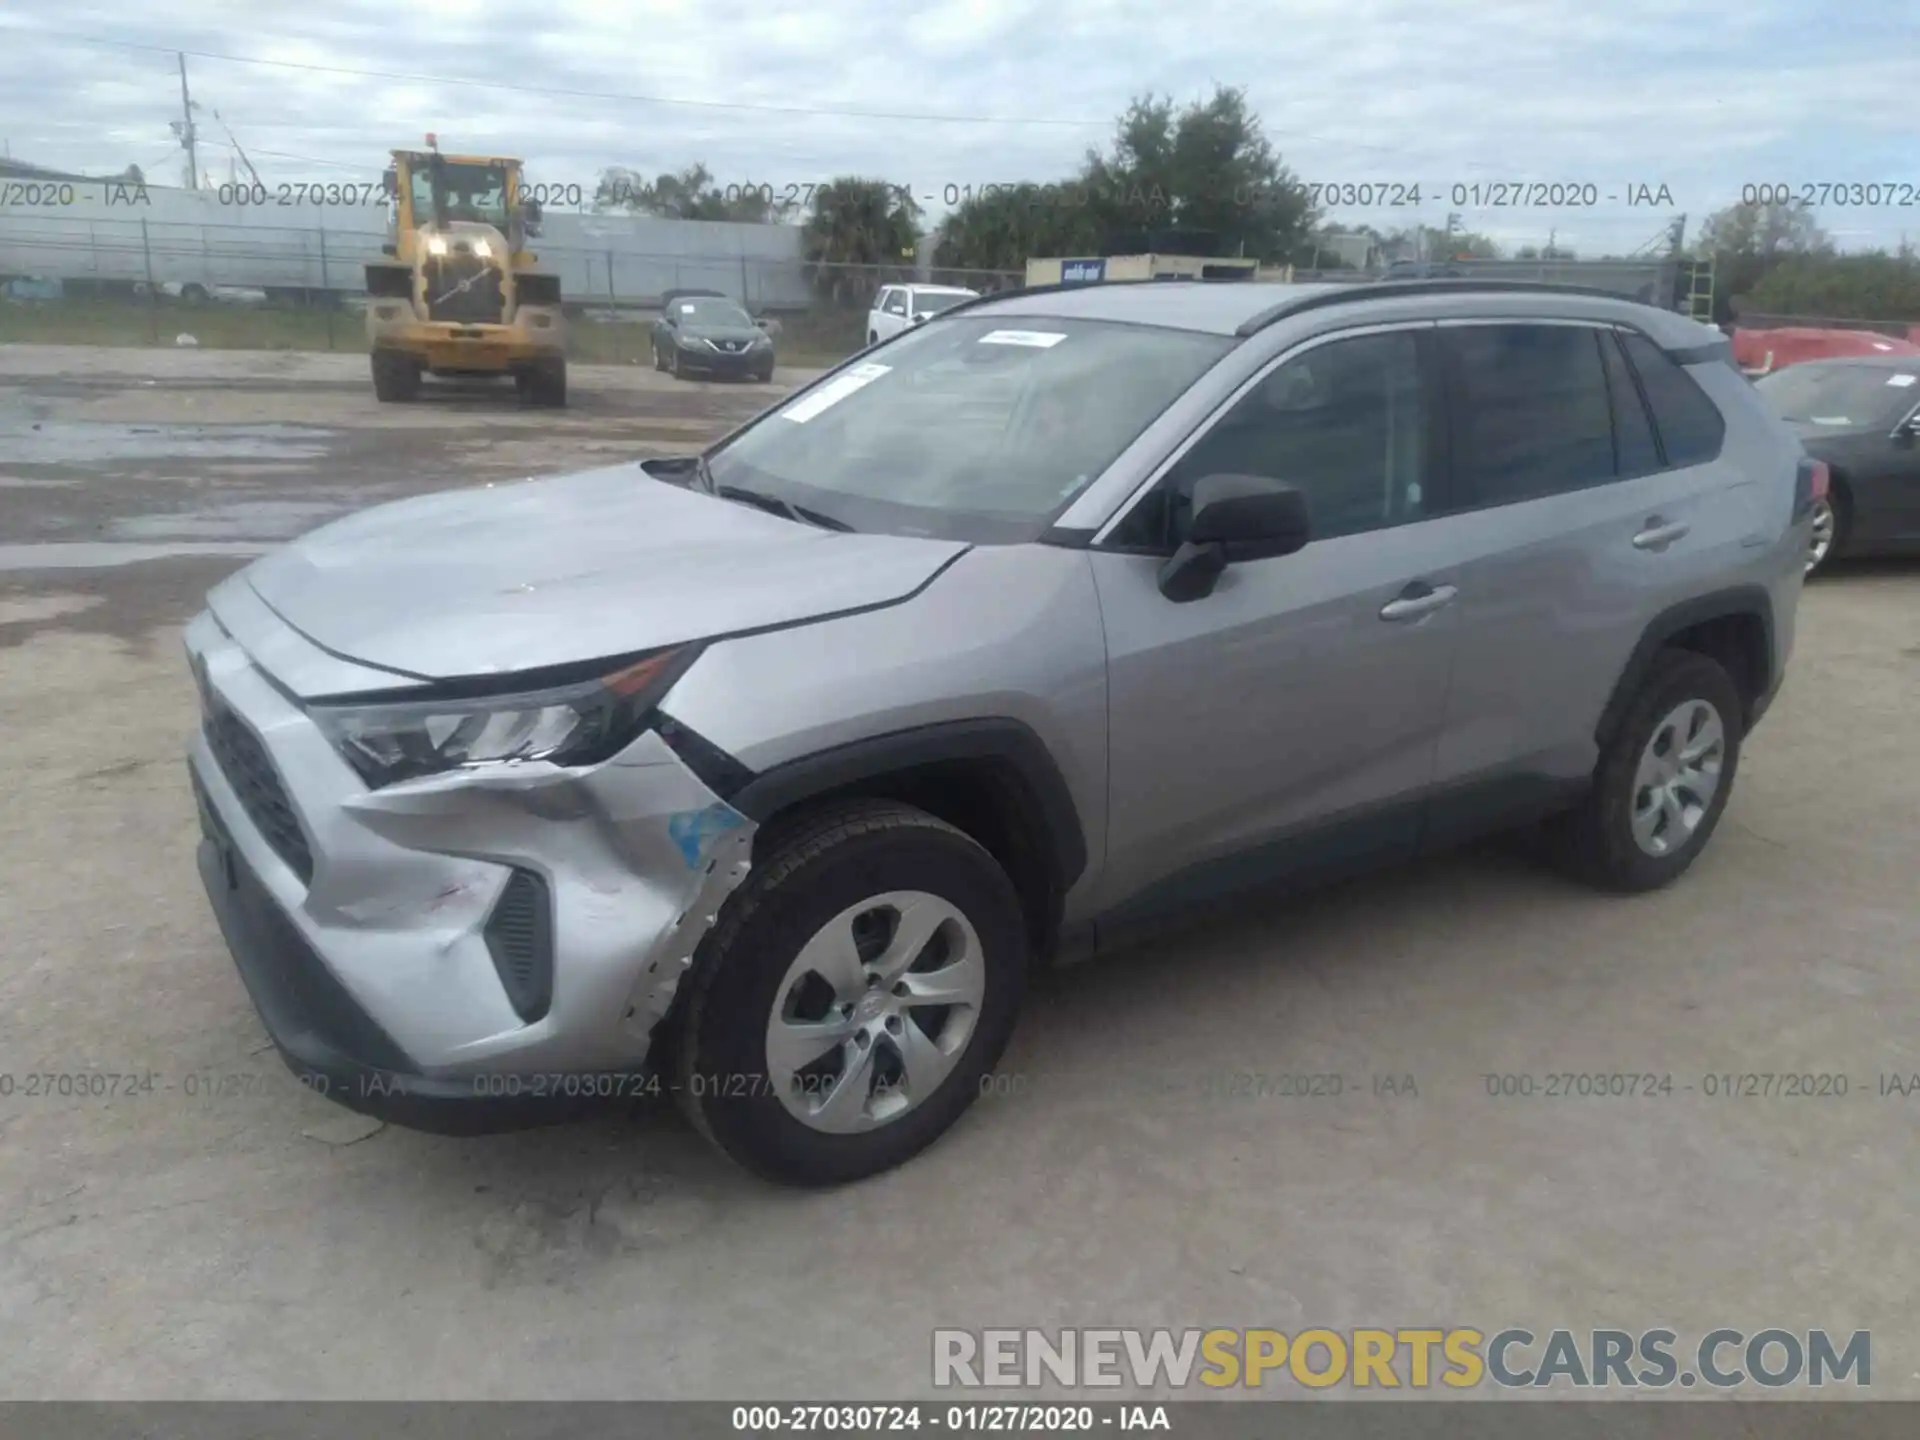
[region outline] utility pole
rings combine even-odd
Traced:
[[[181,137],[183,146],[187,152],[189,189],[198,191],[197,157],[195,147],[195,132],[192,114],[192,106],[189,94],[184,52],[177,52],[179,68],[183,114]]]

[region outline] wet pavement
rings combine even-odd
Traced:
[[[428,491],[688,451],[766,407],[809,372],[783,372],[771,386],[681,383],[639,367],[574,367],[570,408],[563,412],[527,409],[506,385],[429,383],[420,404],[382,406],[372,395],[363,356],[211,354],[0,346],[0,645],[17,643],[44,626],[103,632],[143,644],[155,627],[182,623],[211,584],[249,559],[353,509]],[[86,606],[7,608],[24,596],[84,594]]]

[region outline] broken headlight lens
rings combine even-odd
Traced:
[[[518,692],[404,701],[312,705],[309,714],[342,756],[372,788],[453,769],[534,760],[565,766],[593,764],[612,756],[642,731],[654,707],[695,656],[691,647],[657,653],[587,680]]]

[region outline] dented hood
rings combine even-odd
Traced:
[[[343,658],[428,679],[475,677],[591,660],[897,602],[914,593],[967,546],[959,542],[828,531],[660,481],[633,465],[429,495],[371,508],[324,526],[251,565],[244,577],[265,604],[309,640]]]

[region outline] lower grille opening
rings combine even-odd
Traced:
[[[484,939],[510,1002],[523,1021],[531,1024],[545,1016],[551,1004],[553,970],[553,931],[551,895],[545,878],[531,871],[516,869],[509,879],[484,928]]]

